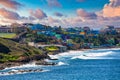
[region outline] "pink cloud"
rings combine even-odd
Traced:
[[[57,0],[46,0],[49,6],[54,7],[61,7],[62,6],[60,2]]]
[[[32,16],[38,19],[42,19],[47,17],[46,13],[44,13],[41,9],[37,9],[35,10],[31,10],[29,11],[31,16]]]
[[[2,5],[8,8],[15,9],[15,10],[19,8],[19,7],[23,5],[13,0],[0,0],[0,5]]]
[[[53,24],[54,23],[58,23],[61,22],[57,19],[51,18],[53,17],[48,17],[48,22]]]
[[[83,19],[87,19],[85,20],[90,19],[96,19],[97,17],[98,16],[94,13],[88,12],[82,9],[78,9],[76,12],[78,13],[76,14],[82,18]]]
[[[71,18],[66,18],[65,21],[66,22],[70,24],[75,24],[83,21],[81,19],[80,17],[73,17]]]
[[[104,17],[119,17],[120,15],[120,0],[110,0],[110,3],[105,5],[102,11],[103,18]]]
[[[0,20],[0,24],[5,25],[10,25],[11,23],[15,23],[15,21],[14,20],[10,20],[4,19],[5,20]]]
[[[1,16],[7,19],[17,20],[20,19],[19,13],[18,15],[16,12],[10,11],[4,8],[0,8],[0,16]]]

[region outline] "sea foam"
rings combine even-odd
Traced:
[[[115,53],[112,51],[107,51],[109,52],[105,52],[97,53],[98,52],[94,53],[90,53],[92,52],[82,54],[78,56],[74,56],[70,59],[113,59],[113,57],[109,57],[109,55],[113,55]]]
[[[32,62],[30,63],[18,66],[10,67],[4,69],[6,70],[10,69],[14,69],[25,68],[35,67],[39,66],[34,63],[36,62]]]
[[[58,66],[65,65],[69,65],[66,63],[62,62],[58,62],[57,66],[58,64]]]
[[[26,71],[27,72],[20,72],[19,70],[13,69],[12,70],[5,72],[0,72],[0,76],[12,75],[19,74],[24,74],[31,73],[35,73],[34,70],[30,72]],[[51,70],[41,70],[43,71],[39,71],[42,72],[47,72]]]

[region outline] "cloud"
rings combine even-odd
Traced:
[[[109,4],[105,4],[104,9],[103,7],[102,13],[103,17],[116,17],[120,16],[120,0],[110,0],[110,3]]]
[[[6,9],[4,8],[0,8],[0,24],[4,24],[2,25],[6,24],[15,23],[15,22],[20,23],[28,23],[32,22],[36,20],[34,17],[30,16],[29,17],[21,16],[17,13]]]
[[[4,8],[0,8],[0,16],[1,16],[7,19],[17,20],[21,18],[19,15],[20,14],[15,13],[17,12],[10,11]]]
[[[83,19],[85,20],[92,19],[96,19],[97,17],[97,15],[95,13],[87,12],[86,11],[82,9],[79,9],[76,11],[78,16],[79,16]]]
[[[107,6],[116,7],[120,6],[120,0],[108,0],[111,2],[108,4],[106,4]]]
[[[51,26],[60,26],[61,24],[61,20],[60,19],[56,19],[50,16],[48,17],[47,18],[43,20],[44,19],[40,20],[36,20],[35,23],[38,23]]]
[[[60,21],[60,20],[52,18],[53,17],[48,17],[48,22],[53,24],[54,23],[59,23]]]
[[[97,12],[96,11],[97,16],[97,20],[99,20],[96,22],[100,22],[97,24],[101,23],[101,25],[113,25],[119,27],[120,27],[119,24],[120,26],[120,0],[109,0],[110,2],[104,5],[103,9],[101,11]]]
[[[29,11],[31,16],[35,17],[37,19],[42,19],[47,17],[46,13],[44,13],[41,9],[37,9],[35,10],[31,10]]]
[[[83,21],[81,19],[80,17],[72,17],[70,18],[66,18],[64,19],[65,23],[66,25],[66,23],[71,24],[75,24]]]
[[[56,12],[53,14],[58,17],[63,17],[64,15],[62,13]]]
[[[61,7],[62,6],[60,2],[57,0],[46,0],[49,6],[52,7]]]
[[[0,20],[0,22],[5,23],[12,23],[10,21],[6,20]]]
[[[2,5],[8,8],[15,9],[15,10],[24,5],[22,5],[22,4],[17,2],[13,0],[0,0],[0,5]]]

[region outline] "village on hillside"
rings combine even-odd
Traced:
[[[49,52],[52,51],[57,51],[59,50],[61,52],[68,50],[88,49],[95,48],[107,48],[113,47],[120,46],[120,28],[118,27],[119,28],[112,26],[106,26],[103,28],[99,30],[94,30],[89,27],[77,27],[63,28],[60,26],[55,26],[53,27],[40,24],[33,24],[29,23],[19,24],[15,23],[8,26],[0,26],[0,37],[5,38],[18,42],[22,44],[28,44],[29,46],[33,46],[37,48],[48,50]]]

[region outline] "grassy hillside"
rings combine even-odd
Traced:
[[[16,34],[14,33],[0,33],[0,37],[5,38],[12,38],[16,36]]]
[[[43,54],[43,51],[36,48],[21,44],[15,42],[7,39],[0,38],[0,62],[29,62],[31,60],[39,60],[47,57],[47,55]]]

